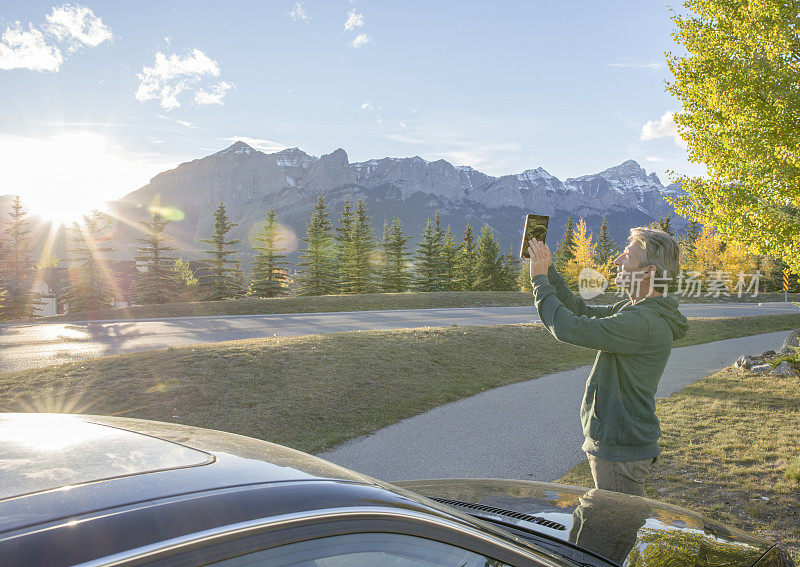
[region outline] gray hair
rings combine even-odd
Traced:
[[[656,265],[655,277],[664,282],[669,282],[676,278],[680,269],[680,246],[677,240],[668,233],[662,230],[645,227],[630,228],[629,242],[638,242],[642,249],[640,266]]]

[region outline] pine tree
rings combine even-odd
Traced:
[[[475,289],[477,258],[477,253],[474,238],[474,234],[470,225],[467,224],[464,235],[464,238],[457,252],[455,265],[456,289],[460,291],[470,291]]]
[[[519,291],[521,287],[519,283],[522,263],[514,252],[513,246],[510,248],[508,253],[504,258],[502,270],[502,285],[499,290],[508,291]]]
[[[660,216],[658,221],[651,224],[650,228],[658,229],[664,231],[674,237],[674,232],[671,226],[671,219],[672,213],[669,213],[666,218]]]
[[[352,244],[353,236],[353,228],[355,223],[354,214],[352,210],[349,195],[345,197],[345,201],[335,236],[336,246],[337,268],[337,283],[338,291],[342,293],[349,293],[353,286],[350,276],[353,270],[351,265],[354,260],[354,253]]]
[[[493,230],[488,225],[484,225],[481,230],[478,241],[477,250],[476,277],[475,290],[497,290],[502,289],[504,283],[503,257],[500,253],[499,245],[493,234]]]
[[[255,237],[255,254],[252,265],[251,283],[249,290],[250,294],[257,297],[274,297],[287,294],[286,282],[287,278],[285,266],[290,263],[286,260],[286,255],[281,253],[282,248],[280,244],[282,237],[274,208],[268,210],[265,222],[261,230]]]
[[[319,195],[314,211],[309,222],[306,226],[307,233],[305,238],[300,240],[306,244],[306,249],[301,252],[298,266],[300,290],[300,295],[321,295],[337,293],[337,278],[334,242],[331,223],[328,218],[324,195]]]
[[[433,231],[437,249],[439,250],[439,257],[437,263],[437,290],[443,290],[447,289],[445,282],[444,269],[443,260],[444,262],[444,233],[441,225],[440,210],[436,209],[434,218]]]
[[[410,254],[405,247],[411,237],[404,236],[400,219],[394,218],[389,226],[384,222],[384,235],[381,242],[382,251],[381,284],[381,290],[387,292],[404,292],[408,290],[412,278],[407,266],[407,259]]]
[[[554,260],[554,264],[558,271],[563,275],[567,263],[574,258],[574,250],[575,246],[574,241],[574,231],[571,217],[568,217],[566,227],[562,238],[557,244]]]
[[[23,210],[19,196],[16,196],[11,204],[11,209],[8,214],[10,218],[7,226],[3,232],[5,236],[2,240],[0,254],[0,289],[3,293],[3,301],[0,305],[0,320],[28,318],[35,316],[41,301],[41,296],[32,289],[34,282],[34,264],[31,260],[32,246],[26,217],[27,213]]]
[[[453,291],[457,290],[457,285],[456,281],[457,277],[456,267],[456,263],[458,252],[458,246],[455,242],[451,227],[448,226],[444,235],[441,248],[440,269],[440,277],[442,289],[448,291]]]
[[[600,234],[597,244],[597,252],[595,258],[595,262],[599,271],[604,275],[609,282],[609,287],[613,287],[616,274],[616,269],[613,262],[619,254],[619,248],[616,242],[609,235],[606,218],[604,216],[600,229]]]
[[[231,274],[233,284],[231,297],[234,299],[238,299],[247,295],[250,288],[248,283],[248,279],[244,269],[242,266],[242,262],[237,251],[233,261],[233,265]]]
[[[180,283],[176,277],[174,266],[176,258],[168,254],[176,249],[168,243],[169,239],[164,231],[170,220],[163,217],[158,210],[154,210],[151,217],[143,221],[146,236],[136,240],[145,246],[138,249],[138,254],[135,259],[145,269],[139,272],[135,284],[135,289],[138,302],[143,304],[164,303],[176,301],[180,298]]]
[[[348,277],[350,282],[349,293],[367,293],[374,290],[373,281],[374,276],[373,255],[376,246],[370,218],[367,214],[367,208],[364,200],[358,199],[353,226],[351,243],[352,259],[347,265],[350,271]]]
[[[429,219],[423,232],[414,254],[414,280],[413,285],[416,290],[427,292],[440,290],[440,268],[441,250],[437,243],[435,228]]]
[[[84,217],[82,223],[73,223],[71,239],[72,244],[68,252],[70,260],[69,286],[65,297],[70,313],[112,307],[114,298],[112,276],[109,269],[107,256],[115,250],[110,244],[113,237],[109,230],[112,223],[111,219],[103,217],[99,211],[93,210],[89,215]]]
[[[683,252],[683,262],[692,262],[694,257],[696,243],[701,234],[702,226],[698,221],[692,218],[689,222],[685,229],[684,235],[681,241]]]
[[[209,300],[220,300],[233,297],[236,293],[236,284],[234,280],[235,262],[231,257],[236,254],[235,245],[241,242],[240,240],[227,240],[226,236],[237,224],[229,222],[223,201],[213,212],[214,224],[214,230],[210,239],[201,239],[200,242],[207,244],[212,248],[203,252],[209,256],[207,262],[210,268],[199,279],[199,286],[205,298]]]

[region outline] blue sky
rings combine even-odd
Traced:
[[[499,176],[541,166],[561,179],[598,171],[632,158],[667,181],[665,170],[700,174],[676,139],[668,111],[680,110],[677,102],[665,90],[665,51],[675,50],[667,5],[657,2],[587,1],[453,2],[309,0],[223,3],[190,1],[95,2],[75,4],[30,1],[0,3],[0,86],[4,95],[0,115],[0,194],[19,193],[42,206],[53,203],[56,195],[84,195],[80,203],[118,197],[145,184],[154,173],[225,148],[238,138],[266,151],[295,146],[317,156],[344,147],[352,162],[388,156],[442,159]]]

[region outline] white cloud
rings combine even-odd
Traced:
[[[656,156],[648,156],[647,158],[646,156],[646,161],[651,162],[661,162],[665,161],[664,159]]]
[[[659,120],[649,121],[642,126],[640,140],[651,140],[666,137],[672,137],[676,145],[686,148],[686,142],[679,136],[677,125],[674,120],[675,111],[668,111],[663,114]]]
[[[364,33],[357,35],[355,39],[353,40],[351,44],[353,48],[358,49],[367,44],[372,42],[371,37]]]
[[[241,141],[258,150],[268,153],[272,153],[280,151],[289,147],[288,145],[275,141],[263,139],[258,139],[245,136],[232,136],[234,137],[222,138],[222,140],[232,142]]]
[[[223,99],[227,91],[234,87],[232,84],[221,80],[219,83],[211,86],[211,93],[200,88],[195,94],[195,101],[198,105],[215,104],[224,105]]]
[[[59,48],[46,44],[43,34],[30,23],[28,32],[24,30],[18,21],[14,26],[6,29],[0,40],[0,69],[4,70],[19,69],[26,69],[38,71],[58,71],[64,59]]]
[[[361,105],[361,109],[364,110],[373,110],[373,106],[370,100]]]
[[[66,4],[52,8],[52,13],[46,16],[46,23],[40,29],[29,23],[27,32],[19,22],[7,28],[0,39],[0,70],[22,69],[57,72],[65,59],[59,47],[47,42],[42,31],[67,45],[68,52],[72,53],[85,46],[95,47],[112,38],[111,30],[88,7]]]
[[[402,129],[403,127],[404,129],[408,126],[407,125],[405,122],[401,121],[399,121],[399,125],[400,125]]]
[[[196,129],[200,129],[200,127],[191,122],[171,118],[167,116],[160,114],[156,114],[156,117],[165,120],[171,121],[182,126],[189,128]]]
[[[358,13],[354,8],[348,12],[348,16],[344,26],[345,31],[353,30],[358,27],[362,27],[364,24],[364,19],[363,14]]]
[[[47,23],[44,30],[53,35],[60,41],[71,42],[70,50],[74,51],[84,45],[95,47],[104,42],[112,40],[112,34],[109,27],[87,7],[83,6],[65,4],[58,7],[53,7],[52,13],[46,16]]]
[[[156,53],[153,67],[143,67],[141,73],[137,74],[139,83],[135,96],[138,101],[158,100],[162,108],[170,110],[180,107],[179,95],[186,91],[195,91],[195,101],[199,104],[221,104],[226,91],[233,86],[228,83],[221,81],[210,87],[211,93],[200,87],[200,83],[204,78],[220,76],[220,69],[218,64],[197,48],[182,55],[178,54],[166,55],[160,52]]]
[[[666,64],[662,62],[651,62],[649,63],[611,63],[605,64],[608,66],[624,68],[643,69],[650,69],[654,70],[663,68]]]
[[[289,16],[295,21],[302,21],[306,22],[310,20],[310,17],[300,2],[297,2],[289,13]]]

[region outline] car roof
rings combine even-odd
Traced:
[[[460,512],[310,455],[278,445],[238,435],[189,426],[136,419],[99,416],[39,414],[0,414],[0,445],[9,445],[1,450],[31,454],[46,473],[38,480],[35,475],[4,492],[9,495],[0,499],[0,544],[4,558],[15,557],[14,565],[43,564],[19,558],[47,555],[46,564],[70,564],[162,540],[233,523],[300,510],[325,511],[331,508],[376,509],[424,513],[430,518],[446,518],[528,548],[523,540]],[[55,462],[88,461],[96,458],[106,462],[84,462],[79,471],[57,482]],[[114,457],[127,449],[139,451],[139,461],[131,468],[114,468]],[[0,485],[23,469],[20,462],[9,468],[0,467]],[[44,432],[26,438],[19,427],[26,423],[30,428],[42,427]],[[114,453],[104,452],[98,439],[109,439],[116,443]],[[57,426],[71,433],[57,442]],[[91,454],[80,452],[93,442],[98,446]],[[50,553],[54,549],[70,553]]]
[[[190,426],[120,417],[58,414],[0,414],[0,532],[101,509],[122,506],[137,502],[239,485],[316,480],[330,480],[374,484],[374,480],[329,462],[289,448],[243,436]]]

